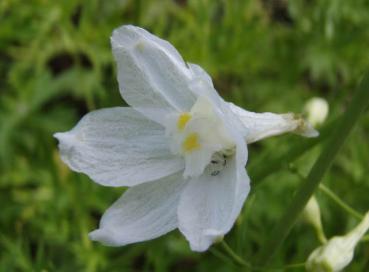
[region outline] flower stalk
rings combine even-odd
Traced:
[[[274,173],[284,167],[289,166],[289,164],[297,159],[303,155],[309,150],[320,144],[330,135],[330,131],[338,124],[338,120],[334,120],[328,124],[321,130],[318,138],[309,138],[305,139],[303,143],[300,142],[292,146],[289,150],[284,153],[275,155],[275,151],[269,153],[259,159],[250,162],[249,169],[249,173],[252,178],[252,187],[251,194],[255,193],[257,189],[263,182],[268,176]],[[267,159],[268,157],[268,164],[264,167],[260,167],[261,163]]]
[[[233,261],[235,263],[238,265],[248,267],[252,266],[248,263],[241,257],[236,253],[233,250],[223,239],[220,243],[227,254]]]
[[[320,190],[327,196],[332,200],[339,206],[348,213],[354,217],[359,220],[361,220],[363,219],[363,215],[362,215],[358,212],[352,208],[338,197],[338,196],[327,187],[322,184],[320,184],[319,187]]]
[[[323,149],[315,164],[313,166],[305,181],[300,186],[290,204],[285,211],[281,219],[272,232],[269,238],[261,250],[257,263],[265,265],[266,267],[289,233],[299,216],[301,212],[314,192],[317,188],[324,175],[327,171],[356,123],[363,112],[369,105],[369,75],[366,75],[360,83],[354,96],[347,110],[342,117],[340,122]]]

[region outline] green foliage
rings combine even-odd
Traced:
[[[305,101],[312,96],[320,96],[328,99],[331,109],[329,119],[334,120],[344,109],[360,76],[369,69],[369,55],[367,47],[369,43],[369,2],[364,0],[310,0],[249,0],[221,1],[199,0],[155,1],[123,0],[101,1],[1,0],[0,5],[0,266],[0,271],[240,271],[229,260],[219,246],[204,254],[190,252],[184,237],[175,232],[153,241],[119,248],[108,248],[88,240],[87,233],[97,227],[99,219],[104,210],[122,193],[123,189],[106,188],[95,184],[84,175],[71,172],[59,159],[53,132],[70,130],[85,113],[94,109],[125,104],[120,98],[109,40],[112,30],[122,24],[136,24],[173,43],[187,61],[200,64],[212,75],[217,89],[225,98],[253,111],[285,112],[290,111],[301,112]],[[300,181],[288,168],[291,158],[286,157],[284,162],[278,164],[278,170],[267,177],[259,174],[273,166],[269,164],[293,147],[303,145],[307,140],[293,136],[283,136],[249,146],[249,159],[252,181],[254,173],[265,180],[249,198],[232,232],[225,239],[239,255],[251,262],[292,197]],[[368,211],[369,118],[366,114],[347,142],[323,182],[359,212]],[[312,250],[318,246],[313,229],[299,222],[275,258],[274,267],[304,262]],[[323,223],[328,237],[345,233],[357,222],[323,195],[317,194],[323,212]],[[368,271],[369,267],[367,257],[368,245],[364,243],[357,248],[355,259],[346,271]],[[295,166],[303,173],[307,173],[320,151],[319,145],[299,158],[292,157]]]

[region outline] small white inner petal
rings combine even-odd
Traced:
[[[213,105],[206,97],[200,96],[189,112],[176,113],[167,117],[166,134],[170,140],[171,151],[175,154],[183,156],[186,162],[184,174],[185,177],[195,177],[201,175],[205,170],[211,175],[217,175],[225,166],[227,156],[233,155],[235,145],[226,129],[220,116],[216,113]]]

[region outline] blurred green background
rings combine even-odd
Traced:
[[[87,233],[96,228],[103,212],[123,192],[124,188],[107,188],[95,184],[84,175],[71,172],[60,160],[53,132],[70,130],[85,113],[98,108],[124,105],[119,93],[109,39],[113,29],[127,23],[138,25],[173,43],[187,61],[199,64],[211,74],[217,89],[224,98],[252,111],[301,112],[307,99],[316,96],[327,98],[330,106],[329,122],[339,116],[344,110],[360,77],[369,67],[369,2],[365,0],[243,0],[234,1],[188,0],[138,1],[118,0],[104,1],[0,0],[0,271],[241,271],[222,255],[219,245],[203,255],[191,252],[185,239],[177,231],[153,241],[113,249],[88,240]],[[243,212],[226,240],[237,253],[251,262],[291,198],[301,180],[288,169],[289,160],[282,160],[282,167],[269,176],[247,201]],[[360,212],[366,212],[369,207],[369,182],[368,178],[369,146],[369,119],[367,115],[362,118],[323,182],[349,204]],[[287,264],[304,262],[312,250],[319,245],[312,228],[299,221],[274,260],[273,266],[280,267]],[[249,147],[250,178],[256,183],[252,174],[270,167],[269,162],[307,139],[289,135],[267,140]],[[328,237],[345,233],[358,223],[324,195],[318,193],[317,198],[321,205],[324,227]],[[369,271],[369,243],[361,243],[356,250],[355,259],[346,271]],[[321,149],[319,145],[293,163],[303,175],[309,170]]]

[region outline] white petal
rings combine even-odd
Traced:
[[[156,44],[160,47],[172,58],[176,61],[180,63],[184,63],[184,61],[179,53],[172,44],[167,41],[160,38],[152,34],[146,30],[142,28],[131,25],[126,25],[118,28],[114,30],[112,37],[112,43],[116,44],[118,47],[122,45],[125,46],[124,44],[128,42],[127,46],[133,46],[137,39],[144,39],[148,41]]]
[[[265,113],[256,113],[247,111],[237,106],[232,103],[228,103],[232,111],[236,114],[243,124],[243,132],[242,132],[246,139],[246,142],[249,143],[255,142],[265,138],[273,136],[282,134],[287,132],[291,132],[307,137],[315,137],[320,134],[306,121],[302,118],[296,115],[291,113],[283,114],[276,114],[267,112]]]
[[[206,97],[212,101],[218,108],[222,108],[223,103],[224,105],[224,100],[219,95],[215,89],[211,78],[203,68],[198,65],[190,63],[189,62],[189,67],[191,70],[193,74],[193,79],[191,82],[191,87],[192,91],[197,95],[195,96],[202,96]]]
[[[72,170],[86,174],[97,183],[109,186],[133,186],[144,182],[156,180],[174,173],[184,168],[184,164],[183,159],[172,155],[169,149],[164,129],[161,125],[149,120],[132,108],[117,107],[113,108],[98,110],[90,113],[83,117],[79,123],[71,131],[63,133],[56,133],[55,136],[59,141],[59,147],[62,159]]]
[[[111,40],[113,51],[118,67],[118,79],[121,93],[126,102],[149,118],[164,125],[165,120],[165,116],[175,111],[189,111],[196,99],[190,88],[190,83],[193,77],[193,72],[187,66],[175,48],[167,42],[156,37],[145,30],[134,26],[122,26],[114,31]]]
[[[205,251],[216,241],[229,231],[233,225],[249,192],[249,179],[242,164],[246,160],[240,158],[245,156],[245,150],[240,147],[241,151],[237,150],[238,153],[244,153],[231,157],[227,162],[226,166],[217,176],[211,176],[208,172],[197,178],[191,179],[182,194],[178,208],[178,226],[180,230],[186,237],[190,244],[191,249],[195,251]]]
[[[101,220],[99,229],[92,232],[89,235],[92,240],[98,241],[106,245],[115,246],[120,246],[132,243],[153,239],[162,235],[176,228],[177,228],[177,216],[176,211],[181,191],[186,183],[183,179],[181,173],[178,173],[157,181],[136,186],[128,189],[104,214]]]
[[[190,63],[188,63],[189,68],[190,68],[194,75],[194,78],[204,81],[204,83],[205,83],[210,86],[213,87],[213,83],[211,78],[207,72],[200,66],[196,64]]]
[[[209,163],[211,160],[212,154],[217,151],[215,150],[217,149],[204,147],[200,149],[202,150],[194,151],[189,154],[185,154],[185,169],[183,173],[184,178],[195,177],[199,177],[203,172],[205,168]]]

